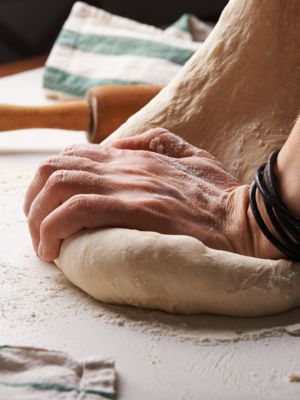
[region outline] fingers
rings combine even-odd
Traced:
[[[24,212],[27,217],[33,202],[38,194],[42,189],[52,174],[57,171],[64,170],[84,170],[93,173],[97,173],[99,169],[99,163],[94,163],[89,159],[81,157],[75,156],[64,157],[60,156],[56,156],[47,159],[42,162],[35,176],[28,189],[25,197],[24,206]]]
[[[190,144],[187,141],[163,128],[153,128],[139,135],[116,140],[112,145],[114,148],[134,150],[147,150],[171,157],[176,158],[183,158],[195,156],[213,158],[209,153]]]
[[[38,249],[38,254],[44,261],[52,261],[58,257],[62,240],[69,237],[83,228],[90,228],[97,227],[101,228],[101,225],[107,223],[113,207],[112,200],[102,196],[88,194],[90,195],[78,195],[74,196],[57,208],[50,214],[46,218],[42,223],[40,230],[40,234],[41,238]],[[109,208],[111,212],[107,212]]]
[[[98,169],[99,171],[99,163],[103,165],[111,160],[118,155],[116,149],[100,147],[99,145],[87,144],[83,145],[73,145],[68,147],[58,156],[46,159],[40,166],[26,194],[24,205],[24,212],[27,217],[32,203],[37,195],[45,184],[52,173],[58,170],[85,170],[89,172],[94,172]]]
[[[75,195],[93,193],[105,194],[112,191],[110,180],[107,178],[83,171],[72,171],[60,170],[62,171],[57,171],[52,174],[43,188],[36,197],[32,204],[28,218],[28,224],[34,248],[37,251],[40,239],[40,227],[43,220],[54,210],[67,200]]]
[[[58,257],[62,240],[67,238],[78,232],[84,228],[100,228],[117,226],[143,230],[146,227],[151,229],[153,225],[153,214],[157,219],[158,211],[149,212],[149,208],[155,210],[154,200],[151,200],[147,211],[147,207],[142,207],[143,201],[129,202],[115,197],[90,194],[74,196],[50,213],[42,223],[40,233],[41,238],[38,250],[39,256],[46,261],[52,261]],[[162,219],[164,213],[162,212]]]
[[[137,150],[150,150],[150,144],[152,139],[163,133],[168,132],[166,129],[162,128],[153,128],[141,134],[129,137],[118,139],[110,145],[114,148],[120,149]]]
[[[151,197],[153,193],[157,192],[162,184],[159,178],[148,177],[140,178],[136,181],[123,176],[108,175],[106,176],[98,175],[84,171],[76,171],[60,170],[54,172],[50,177],[31,205],[28,217],[28,223],[34,249],[37,253],[39,247],[41,226],[44,220],[56,209],[73,197],[78,195],[93,194],[98,194],[104,196],[118,196],[128,200],[136,197],[137,195],[142,194],[144,198]],[[165,193],[176,198],[180,195],[171,185],[165,184]],[[75,214],[73,217],[78,218]]]
[[[107,147],[96,145],[98,144],[76,144],[68,147],[61,152],[60,155],[65,156],[71,156],[87,158],[93,161],[105,163],[110,161],[113,155],[112,153],[112,149]]]
[[[169,132],[165,132],[156,137],[151,140],[150,145],[150,150],[170,157],[177,158],[183,158],[200,155],[200,151],[203,155],[203,151],[191,145],[187,142],[178,136],[174,134]]]

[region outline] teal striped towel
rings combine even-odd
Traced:
[[[48,97],[64,99],[84,96],[88,88],[98,85],[131,84],[143,84],[166,85],[178,73],[180,69],[199,47],[210,32],[211,27],[191,15],[185,14],[176,22],[165,30],[114,15],[81,2],[76,2],[51,51],[45,67],[43,82],[43,86]]]
[[[91,357],[83,361],[78,362],[64,352],[28,347],[0,346],[0,400],[106,400],[115,398],[115,387],[116,377],[114,364],[113,360],[97,356]]]

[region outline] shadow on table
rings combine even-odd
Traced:
[[[236,340],[243,339],[257,339],[262,337],[279,336],[286,334],[294,336],[300,336],[300,307],[291,310],[287,312],[276,315],[260,317],[252,317],[242,318],[208,314],[190,315],[178,315],[152,310],[143,310],[135,307],[106,305],[101,304],[100,306],[113,313],[123,316],[126,321],[141,324],[145,329],[154,330],[156,326],[163,330],[177,330],[177,334],[184,333],[192,334],[193,337],[203,337],[201,341],[209,343],[209,337],[218,341],[227,341],[229,337]]]
[[[289,311],[279,314],[260,317],[251,317],[243,318],[209,314],[187,315],[173,314],[155,310],[143,309],[131,306],[122,306],[106,304],[96,300],[82,291],[71,283],[61,274],[60,281],[60,285],[70,288],[78,299],[81,298],[84,303],[107,323],[121,327],[125,326],[134,330],[139,330],[156,334],[177,337],[182,341],[191,340],[197,343],[215,344],[223,342],[229,342],[241,340],[250,340],[268,337],[281,336],[286,334],[292,336],[300,336],[300,306]]]

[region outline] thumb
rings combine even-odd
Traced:
[[[203,156],[209,154],[190,144],[177,135],[163,128],[153,128],[141,134],[116,140],[111,146],[119,149],[138,150],[145,150],[154,152],[175,158],[181,158],[195,156]]]

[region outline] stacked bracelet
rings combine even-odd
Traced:
[[[279,150],[272,153],[267,162],[267,163],[260,166],[250,187],[249,196],[250,204],[253,214],[258,225],[263,233],[272,244],[286,256],[290,259],[297,261],[300,261],[300,219],[292,215],[283,203],[278,193],[278,185],[274,167],[276,162]],[[277,233],[278,238],[274,236],[264,221],[258,209],[256,198],[256,191],[258,190],[262,197],[267,214],[275,232]]]

